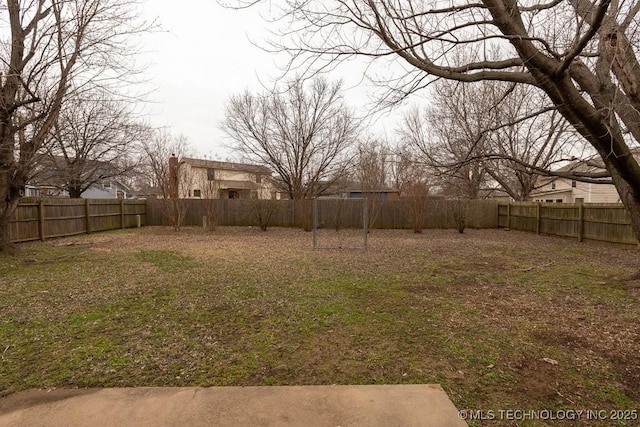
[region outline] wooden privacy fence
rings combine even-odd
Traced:
[[[9,236],[11,241],[20,242],[58,237],[123,228],[133,227],[146,224],[146,202],[142,200],[92,199],[22,199],[9,222]]]
[[[639,244],[633,233],[629,213],[623,205],[574,205],[527,203],[519,203],[517,204],[499,204],[498,209],[498,223],[500,227],[552,235],[576,238],[580,241],[587,240],[593,240],[625,244]]]
[[[186,212],[183,226],[203,226],[203,217],[214,216],[218,226],[247,226],[258,225],[257,215],[270,213],[269,226],[296,227],[311,227],[312,215],[312,200],[282,200],[218,199],[211,200],[183,199]],[[466,226],[470,228],[497,228],[497,203],[493,201],[471,200],[461,205],[459,201],[453,200],[432,199],[427,201],[424,213],[424,228],[456,228],[456,212],[463,207],[466,215]],[[320,220],[328,227],[334,227],[335,218],[340,218],[340,228],[362,228],[362,201],[357,199],[318,199],[321,215]],[[376,201],[369,201],[369,215],[372,228],[411,228],[410,201],[405,200],[395,201]],[[148,200],[147,213],[147,224],[152,225],[171,225],[166,213],[169,208],[166,200]]]

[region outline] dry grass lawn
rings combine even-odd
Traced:
[[[450,230],[429,230],[418,236],[406,230],[373,230],[369,236],[369,249],[338,249],[312,250],[312,234],[292,229],[221,228],[213,234],[196,228],[174,232],[166,228],[151,227],[24,244],[18,257],[0,257],[0,394],[32,388],[69,387],[440,383],[459,409],[488,410],[515,409],[640,409],[640,282],[622,280],[640,268],[638,251],[503,230],[468,230],[464,235]],[[619,422],[619,425],[636,425],[638,421]],[[546,425],[536,421],[517,425]]]

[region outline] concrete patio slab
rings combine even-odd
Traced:
[[[219,387],[199,388],[122,388],[33,390],[13,394],[0,399],[0,426],[185,426],[413,426],[462,427],[468,425],[459,418],[457,410],[439,385],[347,385],[340,386]]]

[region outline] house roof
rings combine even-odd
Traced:
[[[347,187],[346,192],[353,193],[399,193],[400,191],[396,189],[390,188],[380,188],[364,189],[361,187],[351,187],[353,188],[348,188]]]
[[[147,187],[134,191],[132,191],[131,194],[137,197],[159,196],[163,195],[162,194],[162,190],[158,187]]]
[[[238,163],[216,161],[212,160],[189,158],[182,158],[181,162],[191,165],[193,167],[219,169],[239,171],[263,174],[270,176],[272,172],[269,168],[261,165]]]
[[[363,184],[359,182],[353,181],[346,182],[338,182],[334,184],[329,188],[322,194],[343,193],[360,193],[364,192],[369,193],[399,193],[399,190],[384,184],[378,185],[372,188],[363,188]]]
[[[576,172],[580,173],[599,172],[605,170],[605,166],[603,161],[601,157],[597,154],[590,157],[583,159],[576,159],[564,166],[558,169],[558,171],[565,172]],[[632,155],[640,162],[640,148],[635,148],[630,150]]]

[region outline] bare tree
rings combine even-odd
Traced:
[[[355,162],[355,177],[361,187],[362,194],[368,199],[367,207],[368,211],[367,214],[368,222],[367,229],[370,230],[374,225],[378,217],[381,206],[381,194],[380,190],[386,186],[387,180],[388,163],[391,159],[391,151],[386,143],[375,139],[371,138],[358,144],[357,152]]]
[[[79,198],[87,188],[105,179],[123,176],[135,169],[138,164],[130,161],[144,133],[144,128],[132,120],[133,114],[129,104],[112,99],[110,95],[102,91],[75,94],[66,101],[51,132],[50,139],[45,145],[49,160],[43,163],[48,166],[47,175],[55,174],[64,189],[68,191],[70,198]]]
[[[213,232],[217,227],[219,219],[220,188],[219,182],[214,179],[210,179],[203,183],[202,191],[202,195],[204,199],[205,207],[207,229]]]
[[[425,163],[421,163],[417,161],[418,156],[414,153],[415,147],[405,143],[401,143],[393,149],[394,152],[388,163],[388,167],[389,181],[394,188],[398,189],[401,197],[407,196],[408,185],[415,181],[415,174],[417,173],[425,178],[429,178],[432,174],[427,169]]]
[[[416,152],[417,148],[411,145],[407,145],[405,140],[405,143],[401,143],[388,153],[387,160],[387,168],[388,182],[399,191],[400,199],[408,203],[408,212],[414,233],[421,233],[425,224],[425,216],[427,211],[429,194],[434,182],[434,173]]]
[[[138,24],[134,0],[35,0],[31,1],[9,0],[0,9],[0,27],[5,36],[0,51],[0,219],[0,251],[10,248],[8,222],[16,207],[32,170],[34,157],[44,146],[68,94],[95,84],[107,85],[117,79],[125,82],[126,70],[133,71],[127,60],[127,36],[146,28]]]
[[[358,123],[343,101],[341,94],[341,83],[332,83],[317,77],[306,84],[303,79],[295,79],[287,82],[284,88],[256,95],[247,92],[231,97],[226,107],[225,118],[222,128],[233,141],[233,148],[244,154],[249,161],[271,167],[279,177],[290,197],[296,200],[314,197],[345,175],[349,161],[349,151],[358,134]]]
[[[545,105],[545,100],[531,87],[489,81],[470,83],[443,80],[436,83],[433,106],[421,112],[415,109],[406,114],[400,132],[406,143],[416,146],[422,154],[421,158],[444,180],[444,186],[450,189],[446,192],[468,199],[481,198],[481,189],[488,196],[494,188],[502,190],[515,200],[524,201],[537,186],[538,177],[550,170],[552,166],[573,156],[578,141],[577,134],[568,128],[568,123],[556,110]]]
[[[503,191],[507,193],[514,201],[527,201],[531,192],[540,187],[539,177],[552,170],[554,166],[583,153],[585,147],[584,141],[555,109],[539,106],[545,104],[545,100],[541,98],[541,93],[528,86],[513,86],[507,87],[490,82],[501,91],[495,94],[500,97],[501,103],[494,99],[498,120],[492,129],[486,129],[489,140],[482,160],[488,173]]]
[[[487,89],[468,95],[463,92],[468,88],[457,82],[453,84],[445,81],[437,83],[433,105],[422,113],[414,108],[404,115],[400,136],[404,143],[416,147],[420,153],[420,161],[426,163],[440,180],[441,191],[468,199],[477,199],[481,197],[481,192],[486,186],[489,177],[483,162],[479,159],[485,152],[487,141],[486,129],[495,123],[495,119],[482,100],[486,98]]]
[[[170,222],[175,231],[179,230],[182,225],[187,212],[186,194],[183,194],[190,185],[180,185],[182,180],[182,184],[188,184],[184,182],[185,176],[181,172],[179,166],[181,158],[190,156],[191,150],[190,144],[184,136],[176,137],[172,136],[164,129],[150,130],[149,137],[142,142],[142,155],[141,164],[151,186],[157,189],[160,197],[159,201],[163,214]]]
[[[424,170],[415,164],[405,172],[407,179],[402,186],[402,195],[403,199],[408,201],[409,205],[409,213],[414,233],[421,233],[424,227],[425,217],[428,205],[428,199],[430,187],[429,175]]]
[[[487,80],[502,81],[533,86],[544,92],[553,106],[600,155],[610,178],[630,214],[635,235],[640,239],[640,165],[631,153],[640,143],[640,77],[638,17],[640,5],[637,1],[584,0],[516,2],[509,0],[483,0],[473,3],[437,3],[421,1],[353,0],[290,0],[283,6],[291,28],[284,34],[279,48],[292,52],[292,67],[326,67],[351,56],[367,57],[375,61],[397,56],[405,65],[397,74],[390,70],[381,79],[388,89],[386,101],[396,102],[427,86],[436,78],[472,82]],[[602,175],[573,173],[572,177],[584,181],[601,182]],[[470,60],[463,64],[454,62],[455,55],[462,51],[469,53]],[[486,53],[500,49],[499,60]]]

